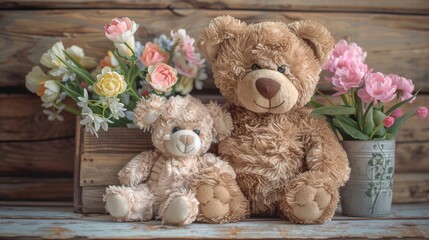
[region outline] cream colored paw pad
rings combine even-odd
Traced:
[[[124,218],[129,212],[129,206],[127,201],[126,198],[120,195],[116,194],[112,194],[107,196],[106,201],[106,208],[110,215],[116,218]]]
[[[201,185],[197,190],[197,198],[200,203],[200,208],[203,215],[207,218],[212,219],[222,217],[229,213],[230,208],[229,204],[231,197],[228,190],[225,186],[221,185],[212,186],[208,185]]]
[[[292,211],[295,217],[302,220],[309,221],[315,221],[319,219],[322,215],[332,200],[332,195],[323,188],[316,188],[309,186],[304,186],[295,196],[296,205],[292,207]]]

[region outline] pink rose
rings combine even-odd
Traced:
[[[174,66],[177,69],[178,73],[184,76],[191,78],[195,78],[198,72],[198,67],[195,65],[189,62],[188,64],[185,59],[179,55],[175,55],[174,60],[173,58]]]
[[[367,71],[366,65],[359,64],[355,61],[348,61],[345,66],[341,68],[337,68],[333,77],[332,78],[332,83],[334,86],[334,90],[338,91],[333,95],[339,95],[347,93],[352,87],[356,88],[361,86],[362,82],[364,76]]]
[[[363,102],[368,103],[372,101],[380,101],[384,103],[388,102],[395,98],[396,94],[396,86],[392,84],[392,80],[387,76],[385,76],[381,73],[377,72],[375,73],[371,73],[366,75],[365,80],[365,84],[364,88],[358,91],[358,95],[362,100]]]
[[[156,65],[152,65],[148,67],[148,73],[146,77],[146,81],[157,91],[162,92],[166,92],[170,91],[172,86],[175,85],[178,79],[177,76],[177,70],[164,63],[157,63]]]
[[[166,52],[160,49],[158,45],[151,42],[147,42],[144,48],[144,50],[140,58],[141,62],[146,66],[154,65],[158,63],[165,63],[167,62],[169,58],[169,54]]]
[[[398,93],[401,98],[402,101],[408,99],[413,96],[412,92],[414,91],[414,85],[412,81],[412,80],[404,78],[394,74],[390,74],[388,75],[392,80],[392,82],[397,88]]]
[[[392,117],[396,119],[397,118],[401,117],[403,114],[403,110],[400,108],[398,108],[394,110],[390,115]]]
[[[395,119],[393,117],[387,116],[389,117],[385,117],[383,120],[383,123],[386,128],[387,128],[391,127],[394,123]]]
[[[428,114],[428,108],[423,106],[422,106],[418,108],[416,112],[416,116],[421,119],[423,119],[427,118]]]
[[[134,36],[134,34],[138,28],[140,26],[126,17],[125,17],[121,19],[117,18],[112,19],[110,23],[105,25],[104,30],[105,30],[105,34],[108,39],[116,43],[123,43],[127,42],[130,38]]]

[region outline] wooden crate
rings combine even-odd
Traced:
[[[102,195],[104,194],[106,186],[119,183],[117,174],[122,167],[136,155],[142,151],[153,149],[150,134],[139,129],[123,128],[109,128],[108,132],[99,131],[98,138],[86,131],[79,124],[79,119],[76,125],[75,173],[74,178],[74,211],[84,213],[105,213],[104,203],[102,201]]]

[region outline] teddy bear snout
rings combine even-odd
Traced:
[[[255,83],[255,85],[257,90],[261,95],[262,96],[267,99],[270,100],[277,94],[280,89],[281,85],[276,81],[270,78],[258,78]]]
[[[179,138],[180,142],[184,144],[186,146],[191,144],[194,143],[194,137],[190,135],[181,135]]]

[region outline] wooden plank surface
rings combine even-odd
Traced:
[[[22,205],[4,204],[4,202],[0,202],[0,219],[37,219],[41,218],[58,219],[78,219],[84,217],[88,219],[93,218],[99,218],[100,214],[87,214],[73,213],[71,207],[67,206],[68,202],[56,202],[44,203],[47,205],[37,205],[44,202],[23,202],[27,205]],[[389,215],[384,217],[375,218],[365,217],[350,217],[341,215],[341,209],[340,205],[336,210],[336,213],[332,220],[377,220],[381,219],[385,220],[389,219],[393,220],[420,219],[429,219],[429,203],[414,203],[412,204],[393,204]],[[284,221],[281,218],[251,218],[247,221],[270,220]]]
[[[73,185],[72,178],[33,178],[27,177],[18,178],[4,177],[0,177],[0,201],[71,201],[73,193]]]
[[[9,141],[0,142],[0,176],[30,176],[35,177],[39,176],[44,177],[72,177],[73,171],[73,165],[74,159],[73,155],[74,145],[74,137],[60,139],[54,140],[26,142],[7,142]]]
[[[100,216],[96,215],[85,216],[71,213],[70,209],[56,208],[0,207],[0,238],[6,239],[35,237],[42,238],[87,238],[96,239],[105,238],[124,239],[138,238],[142,239],[169,238],[214,238],[231,239],[258,238],[263,239],[284,238],[404,238],[429,237],[429,205],[407,205],[399,210],[398,206],[393,206],[392,212],[400,214],[382,218],[371,219],[342,217],[336,215],[332,221],[321,225],[296,225],[280,219],[249,219],[238,223],[224,224],[194,224],[184,227],[178,227],[161,225],[159,221],[152,221],[141,223],[116,223],[107,215]]]
[[[83,154],[81,158],[80,185],[81,186],[99,185],[103,185],[113,183],[118,183],[118,173],[123,167],[128,162],[138,154],[130,153],[122,154]]]
[[[0,16],[3,23],[0,28],[0,87],[24,87],[24,75],[39,61],[41,56],[54,42],[62,40],[67,47],[73,44],[83,47],[87,55],[101,58],[111,46],[110,42],[104,38],[103,25],[113,16],[128,16],[140,23],[141,28],[137,35],[137,39],[150,40],[155,36],[164,33],[168,34],[171,29],[186,28],[192,36],[196,37],[200,30],[204,26],[213,18],[221,14],[229,14],[249,22],[257,22],[270,20],[288,22],[303,19],[311,19],[319,21],[328,27],[337,39],[344,38],[359,43],[368,53],[368,64],[377,71],[388,73],[396,73],[413,79],[418,87],[426,87],[422,90],[428,92],[429,60],[429,31],[429,17],[424,15],[416,15],[357,13],[333,13],[299,12],[255,11],[228,10],[220,12],[213,10],[189,10],[178,12],[167,10],[88,10],[79,11],[69,10],[11,11],[1,11]],[[215,89],[214,83],[209,81],[205,89]],[[34,27],[28,28],[28,24]]]
[[[42,102],[41,102],[39,96],[26,94],[0,94],[0,141],[23,141],[44,140],[58,138],[70,137],[74,135],[75,127],[74,121],[75,116],[66,112],[63,112],[64,121],[49,121],[47,117],[43,112]]]
[[[214,9],[221,10],[230,9],[277,10],[300,11],[304,10],[319,11],[333,11],[348,12],[352,11],[373,12],[406,13],[414,13],[427,14],[429,10],[428,2],[424,0],[390,0],[387,5],[385,0],[363,0],[357,1],[327,0],[323,1],[317,0],[291,0],[287,1],[279,0],[250,0],[246,1],[238,0],[222,0],[218,1],[202,0],[184,1],[186,0],[149,0],[143,1],[121,0],[114,0],[110,1],[102,0],[92,0],[88,1],[78,0],[67,0],[63,1],[49,0],[17,0],[13,1],[8,1],[1,7],[7,9],[34,8],[38,9],[73,8],[123,8],[153,8],[160,9],[164,8],[175,9],[185,8],[202,9]]]

